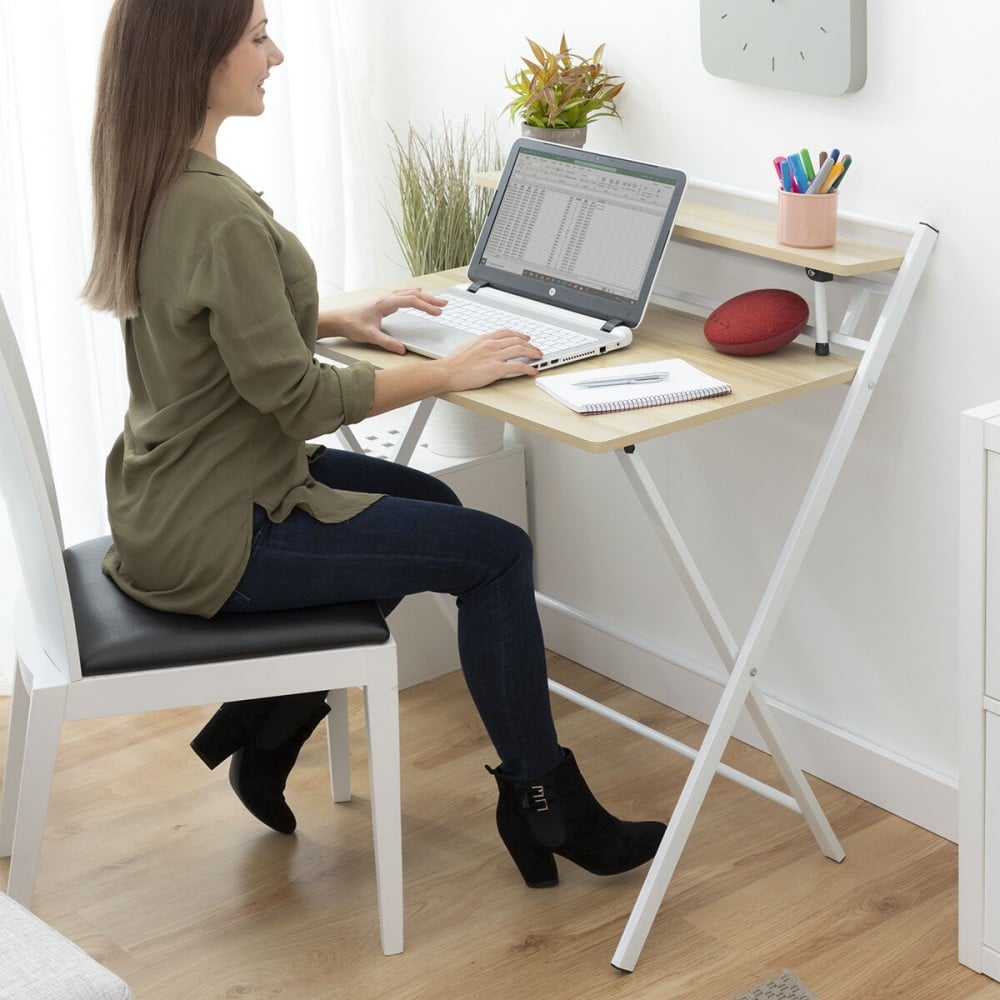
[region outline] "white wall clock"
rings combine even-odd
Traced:
[[[713,75],[742,81],[824,95],[837,95],[861,89],[866,79],[867,61],[866,0],[700,0],[702,65]]]

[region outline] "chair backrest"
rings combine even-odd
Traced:
[[[27,373],[7,312],[0,297],[0,490],[6,503],[27,598],[41,646],[54,665],[71,681],[80,679],[79,653],[63,554],[63,540],[54,483],[43,433]]]

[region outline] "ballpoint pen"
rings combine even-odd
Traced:
[[[669,379],[669,372],[657,372],[641,375],[612,377],[578,381],[572,384],[576,387],[589,388],[598,388],[610,386],[618,386],[635,384],[654,383]]]

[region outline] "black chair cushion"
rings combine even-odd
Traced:
[[[65,550],[64,557],[75,618],[83,675],[88,676],[360,645],[385,642],[390,632],[375,601],[340,604],[284,611],[219,615],[213,619],[156,611],[126,596],[101,570],[101,562],[111,542],[110,536],[84,542]]]

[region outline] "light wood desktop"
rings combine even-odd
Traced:
[[[852,380],[858,362],[841,356],[818,357],[808,346],[793,344],[770,356],[743,358],[718,353],[705,339],[700,318],[652,304],[628,348],[573,364],[571,370],[585,373],[619,365],[679,357],[733,386],[733,394],[689,403],[664,405],[623,412],[581,416],[541,391],[529,376],[505,380],[477,391],[447,394],[443,399],[591,452],[605,452],[801,394]],[[339,361],[365,360],[384,370],[425,361],[413,353],[401,356],[341,340],[324,340],[316,352]],[[465,280],[463,268],[414,279],[414,284],[431,292]],[[341,303],[369,299],[387,287],[337,299]],[[553,371],[570,371],[569,365]]]
[[[528,378],[509,379],[477,391],[449,394],[444,399],[589,452],[614,452],[672,567],[687,592],[728,675],[709,728],[698,751],[551,680],[550,690],[694,761],[691,770],[612,959],[614,967],[632,972],[714,776],[720,774],[803,816],[824,856],[839,862],[845,855],[807,780],[796,762],[757,683],[764,655],[934,245],[938,232],[923,222],[912,229],[906,250],[843,239],[826,250],[800,250],[777,243],[774,219],[736,212],[687,198],[676,218],[673,240],[804,269],[814,283],[813,325],[799,341],[767,356],[748,358],[721,355],[705,341],[702,316],[651,304],[628,349],[572,364],[581,374],[629,363],[680,357],[734,387],[731,395],[609,414],[580,415],[552,399]],[[729,629],[636,445],[663,435],[818,390],[847,384],[840,410],[746,634],[739,642]],[[748,711],[783,778],[787,794],[722,764],[722,755],[743,709]],[[367,360],[384,369],[426,362],[335,339],[321,342],[316,353],[344,362]],[[854,289],[838,329],[829,330],[825,288],[834,275]],[[465,280],[464,268],[413,280],[431,291]],[[432,403],[421,404],[400,457],[410,454]],[[884,296],[884,303],[864,339],[858,332],[872,295]],[[325,305],[352,304],[385,289],[367,289]],[[889,282],[873,282],[866,276],[891,271]],[[686,293],[673,289],[669,298],[684,302]],[[559,606],[586,622],[586,612]],[[539,603],[558,604],[539,593]]]

